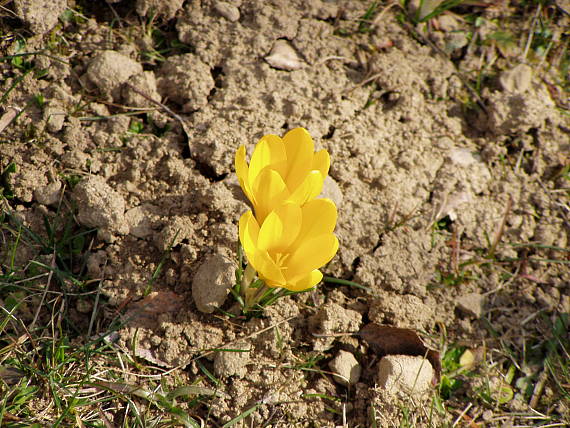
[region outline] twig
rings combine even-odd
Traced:
[[[428,45],[447,60],[451,62],[455,69],[455,73],[459,78],[463,84],[469,91],[483,111],[488,115],[488,111],[483,101],[477,92],[469,83],[466,77],[460,71],[455,64],[451,61],[446,53],[434,43],[423,35],[417,31],[406,22],[402,22],[402,24],[406,30],[426,44]]]
[[[546,381],[548,377],[546,370],[547,369],[543,369],[539,376],[534,388],[533,393],[530,400],[529,405],[531,408],[535,408],[537,406],[543,391]]]
[[[167,113],[177,120],[181,125],[186,136],[189,142],[190,134],[186,124],[183,118],[168,107],[159,101],[155,100],[145,93],[137,88],[135,88],[132,84],[128,83],[126,85],[132,90],[149,101],[157,105]]]
[[[494,240],[488,253],[486,257],[493,258],[496,248],[502,237],[506,223],[507,218],[511,210],[512,206],[512,199],[511,195],[508,195],[508,199],[504,214],[500,225],[495,235]]]
[[[16,107],[9,107],[0,119],[0,132],[1,134],[4,130],[17,116],[20,112],[22,110]]]
[[[47,279],[46,284],[40,303],[37,308],[32,322],[29,328],[30,332],[33,329],[38,318],[47,294],[48,292],[51,281],[56,265],[56,259],[55,248],[54,250],[50,264],[51,268]]]

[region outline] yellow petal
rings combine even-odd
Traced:
[[[313,159],[312,166],[311,170],[319,170],[324,178],[327,176],[330,166],[330,156],[327,150],[323,149],[314,154]]]
[[[291,195],[288,199],[293,202],[300,205],[306,204],[305,203],[310,200],[313,199],[321,193],[323,185],[324,180],[322,175],[317,169],[306,174],[304,179],[300,185],[293,191]]]
[[[283,140],[279,137],[275,135],[266,135],[260,139],[255,148],[249,165],[248,178],[250,185],[253,183],[264,168],[277,164],[281,164],[287,160],[287,156],[284,145]]]
[[[301,218],[302,220],[301,208],[295,204],[286,202],[278,207],[267,215],[260,229],[259,237],[257,246],[261,250],[285,253],[291,243],[295,241],[301,228]]]
[[[286,288],[292,291],[303,291],[312,288],[320,282],[323,278],[323,274],[318,270],[314,270],[294,283],[287,283],[284,288]]]
[[[274,287],[281,287],[287,283],[281,269],[274,261],[266,251],[257,250],[254,255],[252,261],[250,261],[258,273],[259,277],[269,286]]]
[[[288,170],[284,176],[284,179],[287,184],[288,188],[292,191],[302,183],[306,176],[312,168],[314,152],[314,145],[311,137],[307,130],[303,128],[295,128],[287,133],[283,138],[284,147],[286,151]]]
[[[280,174],[269,167],[267,167],[260,172],[253,184],[253,193],[256,201],[255,210],[255,214],[260,224],[262,224],[268,214],[277,206],[289,197],[289,192]]]
[[[337,218],[337,209],[334,203],[329,199],[324,198],[322,199],[314,199],[306,203],[302,208],[302,225],[297,240],[299,242],[309,240],[320,235],[331,234],[335,229]]]
[[[321,267],[330,261],[336,253],[338,249],[338,240],[335,235],[331,234],[321,235],[300,243],[300,245],[293,253],[286,264],[287,269],[286,274],[288,282],[295,282],[310,272]]]
[[[239,222],[239,235],[240,241],[248,259],[250,262],[253,257],[256,250],[259,232],[259,226],[251,210],[249,210],[242,215]]]
[[[243,191],[249,200],[253,203],[252,197],[251,188],[248,177],[249,168],[247,164],[246,157],[246,151],[245,146],[241,145],[238,149],[235,156],[235,168],[236,174],[238,178],[239,183]]]

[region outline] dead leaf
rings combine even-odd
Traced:
[[[134,323],[141,324],[151,328],[156,325],[158,315],[171,312],[177,312],[184,306],[184,299],[179,295],[170,291],[159,291],[151,293],[143,299],[129,304],[129,308],[125,316],[129,324]]]
[[[434,383],[438,383],[441,375],[441,365],[439,352],[427,348],[414,330],[410,329],[369,323],[360,330],[359,334],[369,345],[372,350],[380,357],[388,355],[398,355],[425,356],[431,364],[434,369]]]

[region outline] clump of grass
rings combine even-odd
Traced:
[[[45,218],[43,231],[33,230],[21,223],[13,213],[5,208],[0,217],[0,231],[3,238],[0,283],[0,422],[4,426],[97,426],[101,423],[142,426],[160,424],[199,427],[204,424],[196,414],[199,408],[219,393],[203,385],[203,379],[199,378],[189,385],[176,375],[132,357],[131,351],[116,346],[117,332],[123,326],[118,318],[108,319],[104,314],[98,279],[88,279],[85,270],[85,258],[89,251],[93,231],[80,229],[73,221],[73,217],[59,212],[52,218]],[[23,266],[17,266],[15,253],[31,248],[36,256]]]

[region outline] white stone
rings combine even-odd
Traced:
[[[520,64],[513,68],[513,69],[502,72],[499,80],[502,87],[505,91],[513,93],[525,93],[530,87],[532,76],[532,68],[526,64]]]
[[[287,40],[280,39],[276,41],[269,55],[265,59],[269,65],[275,68],[283,70],[291,71],[299,69],[303,67],[304,63],[295,50]]]
[[[196,273],[192,283],[192,296],[199,311],[207,313],[211,313],[224,302],[230,289],[234,285],[235,279],[235,272],[236,266],[233,261],[220,254],[215,254],[204,261]]]
[[[391,393],[401,392],[412,395],[420,395],[430,390],[433,376],[433,369],[428,360],[420,356],[398,355],[389,355],[382,358],[378,365],[378,381],[379,385]]]
[[[352,353],[342,350],[340,350],[336,357],[329,363],[329,367],[336,375],[332,377],[336,382],[344,386],[355,385],[358,381],[360,377],[362,369],[360,365]]]
[[[331,177],[327,176],[324,181],[322,190],[320,198],[327,198],[332,200],[339,209],[342,204],[343,200],[343,194],[337,182]]]

